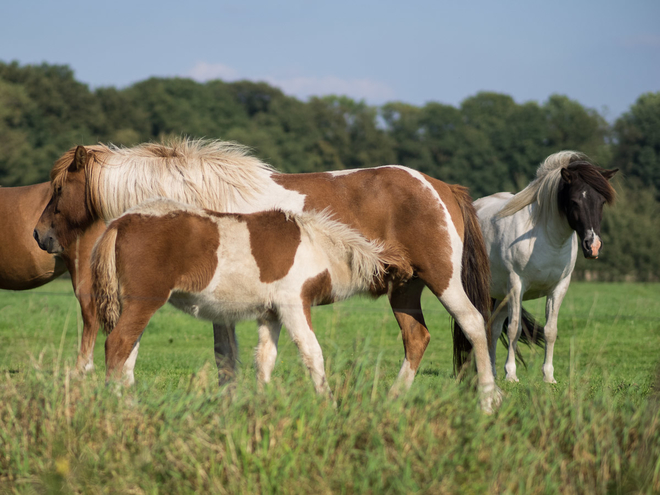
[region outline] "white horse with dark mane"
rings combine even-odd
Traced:
[[[524,322],[527,329],[535,333],[531,338],[538,343],[545,341],[544,382],[554,383],[553,352],[557,334],[558,311],[568,288],[578,253],[578,236],[585,258],[598,258],[601,248],[600,228],[603,204],[614,202],[615,192],[609,182],[618,170],[605,170],[592,165],[584,154],[572,151],[563,151],[549,156],[538,168],[535,180],[516,195],[503,192],[479,199],[474,203],[487,247],[491,265],[491,296],[494,300],[490,354],[494,375],[496,346],[507,317],[508,354],[505,368],[507,381],[518,381],[516,374],[516,347]],[[522,308],[522,301],[546,296],[546,328],[539,327]]]

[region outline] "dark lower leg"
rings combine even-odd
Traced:
[[[215,359],[218,370],[219,385],[223,385],[233,380],[235,376],[236,365],[238,360],[238,347],[236,339],[234,324],[222,324],[214,323],[213,327],[214,337],[214,347]]]

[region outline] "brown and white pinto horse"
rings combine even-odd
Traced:
[[[97,333],[99,328],[93,303],[91,297],[91,282],[89,268],[89,257],[95,241],[105,228],[104,222],[98,221],[58,256],[40,250],[33,236],[34,227],[53,194],[49,182],[29,186],[0,188],[0,215],[2,219],[0,231],[0,289],[11,290],[27,290],[41,286],[55,279],[69,270],[75,294],[80,304],[83,323],[83,335],[77,366],[78,371],[90,370],[93,365],[92,354]]]
[[[138,342],[148,322],[155,312],[168,301],[176,307],[196,317],[230,325],[245,319],[257,319],[259,323],[259,342],[255,355],[258,379],[262,383],[268,382],[276,359],[278,338],[283,323],[298,348],[318,393],[330,395],[324,369],[322,352],[311,325],[311,306],[345,299],[357,293],[383,294],[392,286],[400,285],[412,277],[412,268],[398,252],[378,242],[369,242],[354,230],[322,213],[287,214],[281,211],[270,211],[248,214],[218,213],[165,199],[153,199],[136,206],[110,224],[92,252],[93,289],[100,319],[109,335],[106,341],[106,380],[118,379],[123,371],[124,383],[132,384]]]
[[[447,184],[405,167],[393,166],[325,173],[282,174],[248,154],[244,147],[232,143],[180,139],[168,144],[145,144],[129,149],[99,145],[73,148],[56,162],[51,172],[53,196],[36,227],[35,235],[41,247],[51,252],[60,252],[97,219],[112,220],[146,199],[161,196],[217,211],[248,213],[276,208],[295,213],[312,210],[328,210],[336,220],[355,229],[368,239],[381,241],[400,250],[414,270],[414,277],[388,294],[393,311],[402,330],[405,358],[393,391],[410,387],[430,338],[421,310],[420,299],[423,288],[428,287],[447,309],[455,321],[454,334],[455,367],[460,367],[466,359],[468,351],[474,347],[480,389],[486,397],[499,399],[499,392],[495,385],[488,353],[488,336],[485,324],[490,304],[488,259],[474,209],[467,188]],[[231,370],[235,363],[234,329],[215,327],[216,350],[226,354]]]

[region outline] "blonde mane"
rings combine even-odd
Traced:
[[[146,143],[130,148],[101,144],[85,147],[89,158],[85,168],[88,206],[103,219],[107,221],[117,217],[130,208],[152,197],[164,197],[218,211],[231,212],[241,201],[250,200],[258,196],[266,186],[266,179],[274,170],[271,166],[250,155],[248,148],[233,142],[184,138],[177,138],[161,143]],[[75,148],[65,153],[55,164],[51,172],[51,180],[54,187],[60,186],[64,183],[75,152]]]
[[[582,153],[574,151],[560,151],[549,156],[541,163],[537,170],[536,177],[527,187],[515,195],[508,201],[498,214],[499,218],[513,215],[532,203],[537,203],[532,220],[534,224],[545,223],[546,220],[560,214],[557,200],[561,175],[561,169],[577,161],[588,161],[588,157]]]
[[[399,273],[409,273],[412,277],[412,269],[400,252],[392,248],[387,248],[382,241],[368,240],[356,230],[344,224],[334,220],[328,209],[321,212],[306,212],[294,215],[288,214],[308,237],[314,241],[329,246],[328,253],[333,256],[334,260],[348,259],[351,270],[352,285],[360,290],[369,290],[374,284],[378,286],[382,285],[385,276],[390,268]]]

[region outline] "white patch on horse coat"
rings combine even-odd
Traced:
[[[347,170],[337,170],[326,172],[327,173],[331,175],[336,177],[339,176],[343,176],[353,174],[363,169],[349,169]]]

